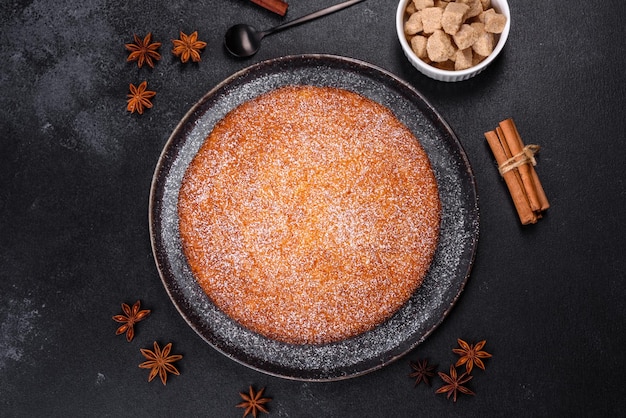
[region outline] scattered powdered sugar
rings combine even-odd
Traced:
[[[106,376],[102,373],[98,372],[96,376],[95,385],[98,386],[102,385],[105,381],[106,380]]]
[[[192,110],[170,138],[156,171],[151,198],[151,229],[156,261],[166,288],[176,306],[191,326],[213,346],[235,360],[264,372],[289,378],[307,380],[329,380],[355,376],[380,367],[401,356],[423,340],[443,319],[454,303],[466,281],[472,264],[478,235],[478,212],[475,187],[467,159],[453,133],[430,106],[411,88],[386,72],[357,61],[327,56],[284,57],[257,65],[241,72],[214,89]],[[412,131],[428,154],[438,185],[441,204],[441,221],[438,245],[432,264],[421,286],[393,316],[376,328],[351,338],[327,344],[301,345],[288,344],[261,336],[241,326],[215,307],[195,280],[182,250],[177,211],[178,195],[185,171],[200,147],[217,122],[233,109],[248,100],[280,87],[289,85],[329,86],[354,91],[391,109],[395,116]]]
[[[9,360],[16,361],[21,361],[24,354],[24,347],[36,331],[36,326],[34,322],[40,315],[38,309],[32,307],[33,303],[28,297],[21,300],[10,299],[2,310],[4,314],[1,319],[0,328],[0,371],[2,371]]]

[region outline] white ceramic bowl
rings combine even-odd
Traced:
[[[396,14],[396,25],[397,35],[404,53],[413,66],[428,77],[438,80],[448,82],[453,82],[466,80],[482,72],[498,55],[502,50],[507,40],[510,29],[511,21],[509,6],[507,0],[491,0],[492,7],[498,12],[505,15],[507,19],[505,27],[492,53],[480,63],[474,66],[464,70],[454,71],[439,69],[423,61],[413,52],[404,32],[405,10],[411,0],[400,0],[398,6]]]

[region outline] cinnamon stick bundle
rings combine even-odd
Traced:
[[[250,0],[254,3],[270,11],[278,14],[285,17],[288,8],[288,4],[281,0]]]
[[[509,118],[499,123],[497,128],[484,134],[498,164],[500,173],[506,183],[522,225],[534,224],[550,206],[547,198],[534,167],[536,163],[534,155],[540,148],[536,145],[529,145],[525,146],[514,123],[513,119]]]

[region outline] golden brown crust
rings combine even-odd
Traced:
[[[296,344],[326,343],[351,337],[370,329],[387,319],[402,306],[421,283],[430,265],[437,243],[439,227],[440,205],[436,183],[428,158],[411,132],[385,107],[352,92],[328,87],[290,86],[273,91],[242,104],[227,115],[217,124],[189,166],[179,193],[179,226],[185,254],[198,282],[217,307],[247,328],[273,339]]]

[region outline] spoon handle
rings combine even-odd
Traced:
[[[285,23],[270,29],[266,30],[262,32],[263,36],[301,24],[315,19],[335,12],[364,1],[365,0],[350,0],[342,3],[337,4],[317,11]]]

